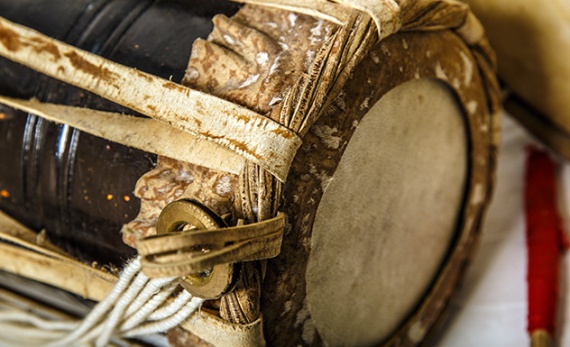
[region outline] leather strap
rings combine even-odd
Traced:
[[[291,162],[302,142],[297,134],[276,122],[251,110],[228,101],[116,63],[51,38],[31,29],[11,22],[0,16],[0,55],[64,82],[94,93],[105,98],[205,140],[213,141],[255,163],[266,169],[281,180],[285,181]]]
[[[153,235],[140,240],[135,244],[140,255],[144,273],[150,277],[182,276],[201,271],[219,264],[242,262],[271,258],[276,256],[280,253],[285,217],[284,213],[279,213],[276,217],[259,222],[232,227],[208,230],[201,230]],[[213,245],[214,249],[202,253],[200,245]]]
[[[85,108],[43,103],[36,100],[25,100],[9,98],[0,96],[0,103],[4,104],[19,110],[37,115],[54,122],[67,124],[84,132],[118,143],[143,150],[152,153],[230,173],[239,174],[245,164],[244,158],[232,151],[210,141],[206,141],[187,132],[174,128],[163,122],[148,118],[131,117],[116,113],[106,112]]]
[[[79,262],[47,242],[33,232],[0,211],[0,253],[5,261],[0,261],[0,270],[7,271],[28,278],[55,286],[89,299],[98,301],[103,299],[112,288],[116,281],[115,276]]]

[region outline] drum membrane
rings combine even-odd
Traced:
[[[410,81],[390,91],[376,103],[362,119],[348,145],[336,171],[325,190],[315,218],[310,255],[306,274],[308,303],[317,329],[325,342],[331,345],[370,345],[388,337],[419,302],[437,274],[455,235],[464,195],[467,176],[467,142],[462,110],[451,91],[443,84],[434,80],[425,79]]]

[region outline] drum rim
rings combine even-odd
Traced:
[[[481,220],[488,201],[493,182],[494,159],[496,145],[493,138],[493,121],[491,112],[484,107],[479,108],[477,115],[470,114],[468,104],[471,100],[465,95],[478,89],[476,93],[484,106],[488,103],[487,96],[482,87],[486,83],[478,71],[473,74],[475,80],[470,88],[456,87],[452,81],[445,78],[434,69],[429,76],[422,77],[437,79],[447,86],[455,95],[463,111],[466,124],[466,133],[468,144],[468,174],[465,193],[464,204],[458,212],[458,220],[462,221],[460,230],[457,230],[456,239],[450,246],[449,254],[443,262],[441,267],[421,302],[389,337],[379,345],[386,346],[394,346],[402,344],[402,340],[407,341],[406,345],[413,345],[433,334],[440,321],[435,319],[434,315],[440,317],[446,304],[456,291],[463,277],[461,272],[472,258],[477,238],[480,233]],[[473,64],[478,60],[470,51],[468,47],[456,36],[448,31],[449,38],[453,37],[465,50]],[[407,35],[411,33],[397,33],[385,40],[394,40],[403,35]],[[415,70],[410,67],[409,76],[407,80],[415,78]],[[481,161],[481,155],[488,156],[488,161]],[[424,320],[432,322],[424,327]],[[427,312],[436,307],[436,312]],[[266,293],[267,280],[263,289]],[[391,84],[401,85],[399,81]],[[268,314],[264,314],[267,323]],[[294,160],[294,166],[298,158]],[[391,89],[390,87],[383,95]]]

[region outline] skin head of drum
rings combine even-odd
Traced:
[[[386,339],[416,307],[431,284],[447,254],[456,232],[464,197],[467,177],[467,140],[462,109],[449,89],[436,80],[415,80],[402,85],[389,92],[371,108],[358,125],[334,174],[330,179],[317,210],[312,232],[311,249],[306,274],[307,302],[314,324],[327,345],[370,345]]]

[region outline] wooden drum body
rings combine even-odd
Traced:
[[[283,346],[408,346],[420,344],[435,328],[470,259],[479,234],[480,223],[492,191],[498,134],[498,89],[494,74],[494,58],[478,22],[463,4],[451,1],[384,1],[372,10],[349,1],[338,4],[319,1],[251,1],[231,17],[217,16],[209,38],[195,40],[182,84],[251,109],[294,131],[302,139],[284,181],[249,159],[238,174],[159,156],[156,166],[139,179],[133,193],[142,200],[139,215],[123,225],[123,241],[133,247],[157,233],[157,218],[167,205],[178,200],[194,201],[229,226],[256,223],[272,218],[280,211],[287,215],[280,254],[267,260],[242,262],[233,290],[210,302],[168,335],[172,345],[188,344],[226,346],[268,345]],[[76,284],[59,284],[60,288],[84,295]]]

